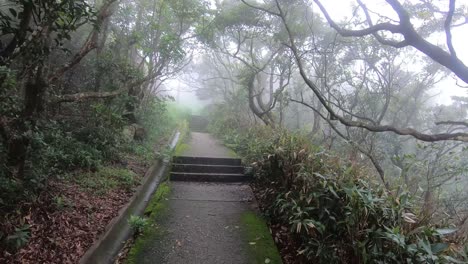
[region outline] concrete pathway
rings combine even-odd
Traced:
[[[243,240],[241,232],[241,217],[243,213],[250,211],[251,193],[247,185],[232,184],[199,183],[182,182],[173,182],[171,186],[171,193],[168,203],[168,212],[158,228],[164,230],[163,235],[154,239],[151,244],[146,247],[144,255],[137,263],[172,264],[192,263],[197,264],[236,264],[249,263],[248,250],[249,242]]]
[[[211,134],[205,133],[195,132],[191,132],[190,135],[188,144],[189,148],[185,150],[182,154],[182,156],[201,157],[207,157],[228,158],[232,158],[234,153],[230,150],[223,146],[221,142],[210,135]]]
[[[253,231],[247,227],[244,219],[247,214],[256,214],[256,204],[250,185],[243,183],[183,182],[170,182],[171,192],[168,198],[167,205],[167,213],[162,220],[158,219],[160,223],[158,227],[162,230],[161,235],[152,239],[142,248],[136,263],[173,264],[239,264],[282,263],[267,228],[263,224],[264,234],[254,234],[255,239],[248,233]],[[190,148],[182,155],[197,157],[230,157],[230,151],[209,134],[192,132],[189,144]],[[262,238],[273,245],[268,249],[255,246]]]

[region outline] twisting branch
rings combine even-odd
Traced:
[[[52,103],[57,103],[72,102],[80,102],[92,99],[97,99],[112,98],[124,93],[124,92],[128,91],[128,87],[126,87],[110,92],[84,92],[72,94],[63,95],[56,98]]]
[[[406,40],[397,42],[385,39],[381,36],[379,35],[378,31],[376,31],[371,34],[377,39],[378,43],[379,42],[386,45],[392,46],[396,48],[400,48],[408,46],[408,43],[405,41]],[[362,2],[361,0],[356,0],[363,11],[366,17],[367,22],[371,28],[373,25],[373,23],[370,16],[369,12],[367,8]],[[337,28],[339,27],[337,26],[336,26]]]
[[[455,10],[455,0],[450,0],[449,3],[449,9],[444,25],[444,30],[445,28],[447,46],[452,56],[456,57],[456,53],[454,47],[453,47],[451,30],[451,26],[453,17]]]
[[[278,11],[278,15],[282,21],[288,35],[290,44],[286,45],[291,49],[297,64],[301,76],[306,84],[313,92],[317,97],[319,101],[330,115],[330,120],[337,120],[345,126],[362,128],[374,132],[392,132],[399,135],[410,136],[422,141],[432,142],[448,140],[468,142],[468,133],[451,133],[429,134],[423,133],[411,128],[400,128],[388,125],[381,125],[347,119],[337,114],[326,99],[322,95],[319,88],[308,76],[303,65],[299,50],[296,45],[291,29],[286,20],[285,14],[278,0],[276,0],[276,4]],[[399,11],[402,7],[397,0],[386,0],[395,5],[394,9]],[[400,11],[400,20],[403,21],[409,20],[407,13]],[[467,70],[467,81],[468,79],[468,68]],[[313,1],[319,2],[318,0]]]
[[[132,82],[128,83],[121,88],[114,91],[106,92],[82,92],[73,94],[69,94],[58,96],[52,100],[51,100],[50,104],[55,104],[67,102],[78,102],[95,99],[113,98],[118,96],[127,92],[133,88],[137,87],[154,78],[155,78],[155,75],[151,74],[144,78],[136,80]]]
[[[385,0],[399,16],[399,24],[395,24],[386,22],[373,25],[370,20],[367,11],[365,11],[366,17],[369,27],[362,29],[351,30],[340,27],[331,17],[328,12],[322,4],[320,0],[314,0],[330,25],[333,28],[341,35],[345,37],[361,37],[369,35],[373,35],[382,44],[400,48],[407,46],[412,46],[435,61],[449,69],[457,76],[466,83],[468,83],[468,67],[457,57],[452,44],[450,28],[455,6],[455,0],[450,0],[450,10],[447,15],[445,26],[447,38],[447,43],[450,53],[424,39],[416,30],[410,20],[410,16],[408,12],[398,0]],[[384,31],[403,35],[404,41],[394,41],[385,39],[377,34]],[[361,3],[360,5],[362,9],[367,10],[365,6]]]
[[[244,4],[250,7],[267,13],[275,16],[279,16],[280,14],[275,12],[271,10],[269,10],[259,6],[255,6],[251,4],[244,0],[241,0]]]
[[[97,16],[97,20],[96,24],[93,29],[89,34],[85,42],[79,52],[76,53],[70,61],[58,69],[52,74],[48,78],[48,82],[53,82],[57,80],[63,76],[66,72],[81,62],[82,59],[93,50],[98,47],[98,39],[100,31],[99,30],[103,25],[104,23],[108,23],[108,19],[113,13],[112,7],[118,0],[108,0],[99,10]]]
[[[369,159],[374,166],[380,177],[386,189],[389,190],[389,186],[385,178],[385,173],[383,169],[378,161],[372,154],[372,149],[371,151],[367,151],[363,149],[360,145],[355,142],[341,132],[330,119],[323,115],[321,112],[311,105],[304,102],[302,95],[300,101],[295,99],[290,98],[290,101],[303,105],[312,110],[319,115],[322,119],[326,121],[335,133],[337,134],[347,142],[354,147],[359,151],[369,158]]]
[[[459,125],[463,126],[468,127],[468,122],[460,121],[453,121],[447,120],[449,121],[443,121],[435,122],[436,125]]]

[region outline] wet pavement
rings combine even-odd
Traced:
[[[205,133],[195,132],[191,132],[190,137],[188,143],[187,143],[190,147],[182,153],[182,156],[203,157],[232,158],[232,152],[224,146],[223,146],[221,142],[210,135],[211,134]]]
[[[244,183],[197,182],[184,181],[170,182],[171,192],[167,201],[167,210],[162,218],[157,218],[159,232],[144,245],[137,257],[136,263],[169,264],[240,264],[255,263],[249,255],[249,241],[244,235],[241,217],[247,212],[256,212],[256,203],[250,186]],[[189,142],[190,147],[181,155],[195,157],[210,157],[223,158],[230,157],[230,151],[217,140],[207,133],[192,132]]]
[[[171,187],[171,194],[169,198],[167,215],[158,228],[164,229],[164,234],[156,238],[146,247],[144,256],[137,263],[155,263],[180,264],[184,263],[203,264],[235,264],[250,263],[247,252],[249,244],[242,236],[241,214],[254,210],[254,205],[251,191],[249,186],[244,184],[227,184],[180,182],[172,182]]]

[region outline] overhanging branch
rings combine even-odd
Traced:
[[[396,48],[401,48],[407,46],[412,46],[433,60],[444,66],[453,72],[458,77],[466,83],[468,83],[468,67],[457,57],[452,44],[450,28],[452,19],[451,13],[453,16],[455,0],[450,0],[451,6],[446,19],[445,25],[445,29],[447,37],[447,45],[450,53],[439,47],[425,40],[422,36],[418,34],[410,20],[410,16],[408,12],[398,0],[385,0],[399,16],[399,24],[395,24],[387,22],[381,23],[374,25],[370,23],[368,28],[352,30],[340,27],[331,17],[323,5],[320,0],[314,0],[330,25],[333,28],[341,35],[345,37],[361,37],[369,35],[373,35],[381,44],[392,46]],[[404,41],[396,41],[385,39],[377,34],[384,31],[403,35]],[[366,14],[367,10],[364,5],[360,5],[364,11]],[[366,21],[370,22],[369,17]]]
[[[436,125],[459,125],[463,126],[468,127],[468,122],[462,121],[453,121],[447,120],[449,121],[443,121],[435,122]]]
[[[126,88],[122,88],[115,91],[107,92],[84,92],[59,96],[54,100],[53,99],[52,104],[62,103],[67,102],[78,102],[85,101],[93,99],[97,99],[112,98],[122,94],[128,90],[127,86]]]
[[[357,127],[366,129],[373,132],[392,132],[400,135],[411,136],[419,140],[424,141],[431,142],[449,140],[468,142],[468,133],[452,133],[430,134],[422,133],[412,128],[400,128],[388,125],[378,125],[366,123],[367,122],[349,120],[337,114],[326,100],[321,94],[319,89],[313,81],[309,79],[303,65],[300,55],[290,28],[286,21],[285,15],[278,1],[276,0],[276,2],[280,17],[284,25],[289,38],[290,44],[289,46],[295,58],[301,76],[306,84],[315,94],[320,102],[330,115],[330,119],[337,120],[344,125],[350,127]]]

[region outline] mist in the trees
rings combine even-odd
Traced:
[[[189,114],[206,116],[212,120],[210,131],[258,167],[258,183],[278,196],[267,196],[276,202],[268,213],[279,219],[279,204],[291,212],[295,210],[286,203],[290,191],[299,204],[321,199],[307,196],[323,185],[322,196],[348,202],[354,197],[370,197],[363,211],[350,216],[365,214],[376,230],[366,234],[366,238],[349,235],[350,242],[356,243],[356,252],[343,254],[362,263],[395,258],[395,263],[423,263],[428,255],[420,251],[427,244],[437,258],[430,263],[451,263],[451,248],[441,248],[442,235],[422,236],[418,232],[424,228],[449,227],[457,230],[449,242],[460,250],[468,238],[468,65],[467,51],[468,4],[460,0],[370,1],[358,0],[354,1],[286,0],[215,0],[120,0],[84,1],[13,0],[0,2],[0,211],[5,225],[0,224],[0,249],[16,247],[7,242],[23,223],[29,206],[48,190],[49,183],[80,170],[95,174],[110,164],[131,164],[126,154],[133,153],[140,161],[170,154],[155,148],[155,142],[161,143]],[[320,248],[317,237],[325,240],[328,226],[312,216],[318,209],[302,204],[311,214],[303,213],[289,227],[302,243],[298,251],[308,260],[320,258],[307,254]],[[366,260],[360,259],[374,246],[380,250]],[[411,206],[400,206],[400,197],[411,197]],[[382,220],[375,215],[387,213],[397,215]],[[314,230],[303,232],[299,223]],[[18,249],[28,241],[19,239]],[[397,256],[411,256],[405,262]],[[264,173],[276,179],[267,181]],[[331,257],[331,244],[325,243]],[[288,226],[284,219],[277,224]],[[284,218],[294,219],[285,213]]]

